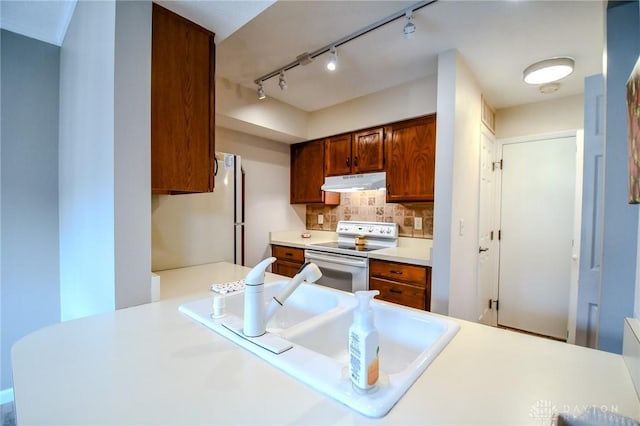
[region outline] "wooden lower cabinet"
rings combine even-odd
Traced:
[[[275,245],[272,245],[272,256],[278,259],[272,265],[272,271],[273,273],[289,277],[293,277],[297,272],[304,262],[304,250],[299,248]]]
[[[430,311],[431,281],[431,268],[423,266],[371,259],[369,265],[369,290],[380,290],[379,300],[380,299],[410,307]]]

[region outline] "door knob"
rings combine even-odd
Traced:
[[[489,250],[489,248],[479,247],[479,253],[485,252]]]

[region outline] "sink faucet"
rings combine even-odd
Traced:
[[[313,263],[308,262],[302,265],[296,274],[283,288],[278,295],[274,296],[265,312],[264,289],[264,278],[266,268],[277,259],[274,257],[270,257],[257,264],[248,274],[245,279],[244,312],[244,318],[243,333],[248,337],[257,337],[263,335],[266,330],[266,324],[298,286],[305,280],[309,282],[316,282],[322,275],[320,269]]]

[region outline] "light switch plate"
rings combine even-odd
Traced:
[[[318,214],[317,219],[318,224],[321,225],[324,223],[324,219],[323,214]]]
[[[421,230],[423,226],[423,224],[422,217],[415,217],[414,220],[414,229],[417,230]]]

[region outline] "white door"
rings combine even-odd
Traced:
[[[501,233],[498,324],[505,326],[566,340],[571,276],[576,162],[576,137],[566,137],[506,144],[502,146]]]
[[[602,75],[589,76],[585,81],[585,119],[584,148],[582,220],[579,275],[579,286],[576,304],[577,314],[575,336],[575,344],[596,348],[597,343],[600,291],[599,284],[602,247],[602,208],[604,184],[604,159],[603,155],[604,147],[604,80]]]
[[[493,326],[497,326],[497,312],[495,300],[497,300],[499,255],[498,226],[496,203],[496,184],[500,174],[500,168],[497,162],[497,142],[494,136],[484,128],[480,137],[480,164],[479,215],[478,283],[477,302],[478,322]]]

